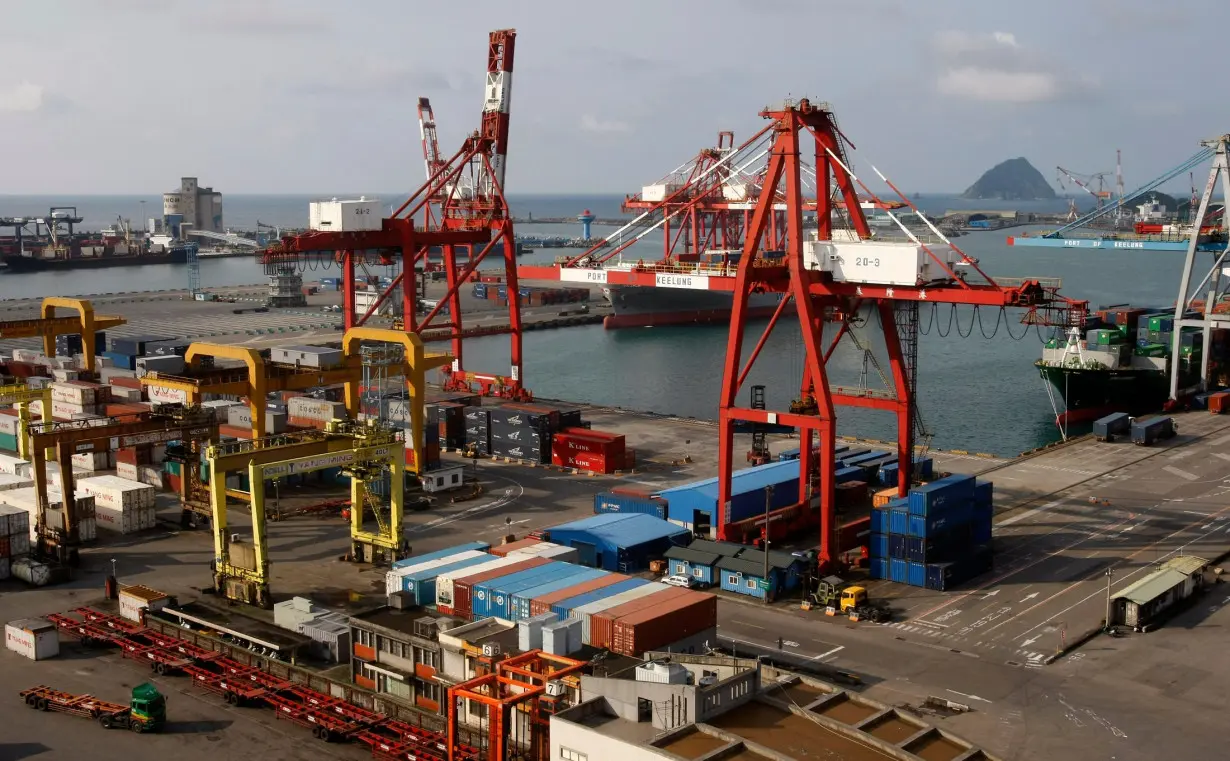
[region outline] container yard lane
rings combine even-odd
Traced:
[[[1085,441],[981,475],[999,484],[1029,477],[1041,494],[1051,493],[1047,501],[1009,512],[995,525],[996,569],[977,580],[972,588],[947,594],[914,589],[893,601],[901,616],[882,627],[892,636],[1006,663],[1011,666],[1039,669],[1072,639],[1100,626],[1105,616],[1108,570],[1113,592],[1124,588],[1146,574],[1154,565],[1178,555],[1191,554],[1214,560],[1230,548],[1230,423],[1218,416],[1195,412],[1181,418],[1180,436],[1167,444],[1144,449],[1121,440],[1112,443]],[[1075,482],[1057,494],[1050,487]]]

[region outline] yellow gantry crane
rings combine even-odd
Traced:
[[[14,405],[18,411],[18,429],[17,433],[18,455],[28,460],[32,455],[29,437],[31,421],[30,405],[34,402],[41,402],[40,414],[45,418],[50,418],[51,402],[51,388],[34,389],[24,384],[11,384],[9,385],[0,385],[0,405]]]
[[[44,346],[44,353],[49,357],[55,356],[55,338],[59,335],[80,334],[82,338],[84,358],[86,370],[92,374],[95,370],[95,333],[128,323],[120,316],[95,315],[91,302],[87,300],[57,297],[45,297],[41,304],[40,318],[20,320],[0,321],[0,339],[5,340],[23,338],[42,337]],[[71,317],[56,317],[57,308],[73,309],[77,314]]]
[[[187,367],[182,376],[150,372],[140,380],[152,399],[191,405],[200,404],[206,395],[246,396],[251,413],[253,441],[265,439],[266,394],[278,391],[304,391],[318,386],[344,384],[346,409],[349,416],[355,419],[360,411],[360,388],[362,377],[360,346],[363,341],[388,343],[403,346],[404,355],[402,371],[407,386],[411,416],[410,441],[415,463],[423,462],[425,439],[425,393],[427,372],[452,363],[451,355],[426,352],[418,334],[380,328],[356,327],[345,332],[343,340],[344,363],[339,367],[324,369],[269,363],[254,348],[193,342],[185,355]],[[207,366],[206,358],[243,362],[244,368],[220,368]]]
[[[265,480],[337,467],[351,476],[351,554],[354,559],[374,562],[395,560],[409,552],[401,531],[404,512],[404,443],[395,432],[372,421],[335,420],[322,432],[314,431],[220,444],[206,450],[215,550],[213,569],[215,591],[227,598],[264,607],[272,606],[264,488]],[[246,471],[249,479],[252,528],[251,545],[233,542],[228,532],[227,496],[234,493],[225,486],[227,473]],[[390,484],[389,504],[386,511],[367,485],[388,473]],[[365,529],[365,517],[369,512],[377,525],[375,531]]]

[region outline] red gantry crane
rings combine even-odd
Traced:
[[[515,30],[507,29],[489,33],[484,103],[480,129],[468,136],[456,153],[443,161],[435,144],[435,125],[429,102],[420,101],[420,117],[428,175],[427,182],[385,220],[379,230],[350,232],[314,231],[282,238],[279,245],[257,253],[268,271],[309,265],[309,258],[320,252],[331,252],[343,271],[345,330],[364,324],[400,289],[405,328],[416,333],[445,329],[452,344],[453,366],[444,370],[447,390],[475,391],[488,395],[527,400],[531,397],[522,380],[522,333],[512,221],[504,191]],[[508,374],[484,374],[465,371],[462,339],[465,332],[459,291],[486,258],[501,248],[508,291],[509,324],[506,328],[483,331],[484,335],[508,333],[512,345]],[[355,307],[356,267],[372,261],[401,268],[362,315]],[[447,291],[425,315],[419,317],[416,269],[428,269],[432,257],[440,258],[447,278]]]
[[[521,267],[522,277],[651,287],[703,289],[732,292],[733,301],[719,409],[719,490],[715,520],[717,539],[727,539],[736,427],[784,424],[800,433],[798,504],[820,507],[819,560],[826,567],[834,563],[836,405],[843,405],[891,411],[897,420],[898,491],[903,497],[910,488],[916,423],[916,375],[920,303],[996,308],[1023,307],[1025,325],[1080,325],[1087,305],[1058,296],[1058,280],[992,278],[941,233],[877,170],[902,201],[891,205],[879,199],[852,171],[845,140],[829,107],[804,100],[761,112],[770,123],[741,146],[717,155],[676,188],[669,184],[639,199],[650,206],[632,222],[583,254],[558,261],[556,267]],[[750,175],[745,203],[750,205],[732,256],[727,253],[733,235],[721,242],[721,261],[690,260],[667,246],[662,261],[624,260],[630,247],[658,228],[707,211],[707,205],[727,203],[726,188]],[[740,406],[739,391],[788,304],[794,304],[800,324],[804,362],[799,392],[787,411]],[[891,370],[891,390],[831,387],[826,367],[839,342],[858,325],[882,331]],[[776,310],[748,355],[743,344],[752,316],[748,303],[752,293],[782,293]],[[855,186],[900,224],[906,240],[883,241],[873,238]],[[920,217],[939,242],[926,243],[892,215],[891,209],[904,205]],[[835,212],[843,209],[851,230],[835,230]],[[824,341],[825,322],[838,323],[832,341]],[[717,240],[712,236],[698,236],[693,222],[692,241]],[[762,170],[749,168],[767,157]],[[814,156],[809,166],[803,151]],[[806,191],[809,178],[815,195]]]

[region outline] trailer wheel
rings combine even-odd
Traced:
[[[329,729],[325,727],[320,727],[318,736],[320,740],[326,743],[331,742],[331,735]]]
[[[165,675],[167,669],[165,663],[159,662],[155,662],[153,665],[153,671],[159,675]]]
[[[114,724],[113,717],[109,714],[105,714],[100,716],[98,720],[100,724],[104,729],[108,729],[112,728]]]
[[[321,727],[317,725],[313,727],[312,732],[313,737],[319,739],[321,735]]]
[[[41,711],[49,711],[49,706],[47,698],[38,698],[36,705],[37,709]]]

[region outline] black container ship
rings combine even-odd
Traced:
[[[1035,365],[1043,378],[1062,400],[1062,405],[1056,404],[1057,422],[1061,427],[1090,422],[1113,412],[1126,412],[1134,415],[1157,411],[1165,406],[1170,397],[1174,310],[1122,307],[1100,309],[1088,318],[1085,335],[1075,328],[1048,341]],[[1179,335],[1179,397],[1191,395],[1199,389],[1205,348],[1200,328],[1184,328]],[[1217,381],[1223,373],[1230,355],[1230,331],[1214,330],[1209,348],[1210,374]]]
[[[75,207],[52,207],[46,217],[0,217],[0,260],[8,273],[38,272],[188,262],[188,244],[168,246],[154,252],[146,241],[133,236],[129,227],[121,221],[118,227],[114,226],[96,233],[80,232],[74,228],[83,221]]]

